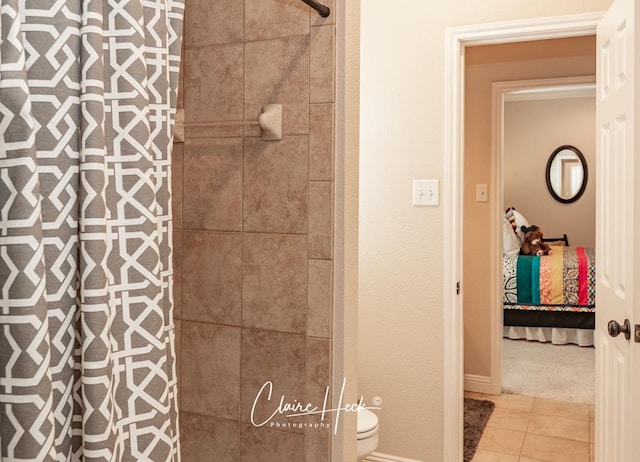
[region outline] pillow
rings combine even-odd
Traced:
[[[513,230],[511,223],[505,218],[503,220],[503,249],[505,255],[518,255],[520,250],[520,244]]]
[[[524,234],[521,230],[522,226],[528,227],[530,226],[528,222],[523,215],[518,212],[515,208],[511,207],[506,210],[505,217],[508,220],[512,227],[512,229],[516,236],[521,246],[524,241]]]

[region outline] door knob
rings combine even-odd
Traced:
[[[617,321],[613,320],[609,321],[608,326],[608,331],[609,335],[613,337],[617,337],[620,333],[624,333],[625,338],[629,341],[631,334],[631,328],[629,320],[625,318],[625,320],[621,326]]]

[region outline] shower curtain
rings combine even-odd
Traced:
[[[182,29],[183,2],[168,0],[0,0],[0,461],[179,461],[174,336],[172,314],[172,223],[170,193],[170,163]]]

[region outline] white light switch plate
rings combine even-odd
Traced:
[[[439,206],[439,180],[413,180],[413,206]]]

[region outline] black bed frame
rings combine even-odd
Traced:
[[[507,309],[503,309],[504,313],[504,317],[503,326],[510,326],[537,327],[579,328],[577,329],[595,329],[595,311],[587,312],[555,311],[555,312],[536,310],[529,310]]]

